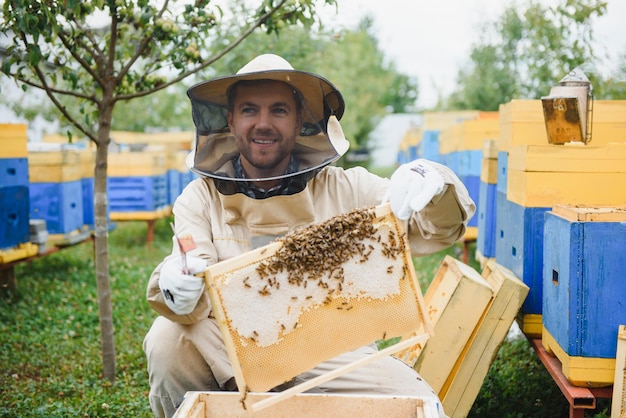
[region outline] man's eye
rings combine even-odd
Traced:
[[[283,108],[275,108],[274,111],[274,113],[281,114],[285,114],[287,113],[287,109]]]

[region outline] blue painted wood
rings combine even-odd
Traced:
[[[502,192],[506,194],[507,190],[507,185],[508,163],[508,152],[504,151],[498,151],[498,162],[497,167],[498,171],[497,176],[497,186],[498,192]]]
[[[506,199],[506,194],[498,190],[496,200],[496,261],[510,270],[531,289],[521,309],[522,313],[529,314],[542,314],[542,297],[544,213],[551,208],[527,208]]]
[[[0,187],[0,250],[15,248],[20,244],[30,242],[29,219],[29,191],[27,186],[18,186]]]
[[[441,156],[439,150],[439,140],[440,130],[427,130],[422,133],[422,138],[418,145],[418,154],[420,158],[424,158],[436,162],[441,162]]]
[[[545,215],[545,235],[543,277],[543,324],[557,342],[570,356],[602,358],[615,358],[618,327],[626,321],[626,222],[581,222],[567,220],[549,211]]]
[[[470,196],[476,205],[477,206],[477,210],[473,217],[469,219],[468,225],[473,227],[478,226],[478,215],[477,217],[479,203],[480,185],[480,176],[479,175],[475,176],[461,176],[460,179],[467,189]]]
[[[108,184],[109,202],[111,212],[128,212],[151,211],[160,210],[168,205],[168,200],[167,179],[165,174],[161,175],[145,176],[110,177]]]
[[[167,171],[167,204],[173,204],[176,199],[180,194],[182,190],[182,174],[179,170],[173,169]]]
[[[479,187],[479,198],[477,206],[477,221],[478,225],[477,248],[484,257],[490,258],[495,257],[496,221],[496,208],[497,184],[489,184],[481,181]]]
[[[28,158],[0,158],[0,187],[21,186],[28,186],[29,182],[28,162]]]
[[[482,150],[466,150],[464,151],[459,151],[459,168],[458,166],[460,176],[480,176],[482,167],[483,154]]]
[[[30,183],[29,188],[30,206],[30,219],[45,219],[49,234],[66,234],[78,229],[82,229],[84,225],[82,183],[80,179],[75,181],[50,183]]]

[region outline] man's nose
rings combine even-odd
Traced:
[[[261,129],[271,127],[271,113],[267,110],[261,110],[258,114],[257,120],[256,121],[256,125],[257,129]]]

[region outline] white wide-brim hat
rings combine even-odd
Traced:
[[[201,175],[227,180],[267,180],[286,177],[317,169],[336,161],[348,150],[349,143],[344,137],[338,121],[343,114],[345,104],[340,92],[331,82],[316,74],[296,70],[282,57],[272,54],[263,54],[253,59],[234,75],[217,78],[191,86],[187,92],[192,104],[192,114],[196,130],[196,139],[195,148],[188,158],[187,163],[191,170]],[[236,83],[243,80],[274,80],[286,83],[299,92],[303,99],[305,108],[302,130],[297,137],[293,153],[298,158],[300,165],[298,172],[276,177],[261,179],[236,179],[230,163],[239,153],[234,138],[229,129],[227,120],[228,102],[228,91]]]

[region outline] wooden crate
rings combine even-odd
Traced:
[[[0,124],[0,158],[25,158],[28,156],[27,145],[28,140],[27,135],[27,124]]]
[[[452,374],[439,393],[446,413],[452,417],[461,416],[467,416],[472,406],[499,348],[503,342],[528,292],[528,287],[511,272],[494,261],[489,261],[481,274],[493,289],[494,294],[483,315],[476,327],[464,351],[459,356]]]
[[[434,418],[439,417],[436,398],[418,397],[404,397],[380,395],[370,395],[324,394],[310,393],[298,394],[282,402],[260,411],[243,410],[239,393],[217,392],[188,392],[182,404],[175,414],[174,418],[202,418],[209,417],[232,418],[298,418],[340,417],[377,418],[383,416],[410,418]],[[258,394],[249,393],[248,397],[254,402],[259,402],[278,395],[270,393]]]
[[[28,210],[29,212],[29,190],[27,186],[12,186],[8,187],[0,187],[0,249],[10,249],[16,247],[20,244],[27,243],[30,239]]]
[[[78,179],[74,181],[45,183],[31,183],[29,187],[30,211],[30,219],[42,219],[46,221],[47,228],[50,234],[68,234],[75,230],[82,230],[84,223],[82,184],[81,180]]]
[[[561,145],[528,145],[514,146],[509,149],[508,168],[512,170],[531,172],[591,173],[597,172],[606,173],[626,173],[626,143],[614,143],[603,145],[583,145],[581,142]]]
[[[440,266],[424,297],[424,301],[428,315],[434,327],[434,334],[419,353],[414,367],[431,386],[438,394],[451,373],[458,358],[464,350],[492,297],[493,291],[491,287],[481,275],[469,266],[450,256],[446,256]]]
[[[574,384],[581,385],[599,386],[611,384],[613,379],[612,366],[616,353],[615,343],[619,326],[626,317],[626,307],[622,301],[626,292],[626,283],[623,279],[626,263],[624,252],[626,245],[626,207],[615,208],[609,207],[604,208],[580,206],[556,206],[546,216],[544,241],[543,296],[543,327],[549,334],[547,346],[555,352],[563,364],[572,363],[576,357],[578,363],[605,363],[603,375],[595,370],[578,370],[576,374],[569,377]]]

